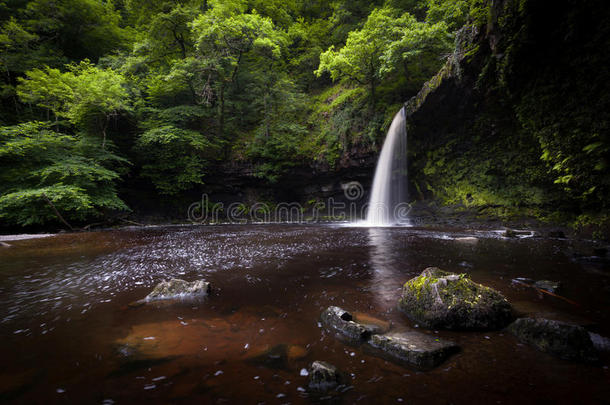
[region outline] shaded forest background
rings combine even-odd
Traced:
[[[288,188],[358,168],[369,178],[391,118],[407,100],[410,120],[409,151],[412,199],[477,211],[480,215],[504,218],[521,215],[579,225],[607,223],[610,94],[608,73],[609,29],[607,8],[602,1],[558,1],[551,9],[534,1],[432,0],[323,1],[309,0],[145,1],[141,0],[7,0],[0,2],[0,169],[0,217],[3,227],[62,226],[57,213],[72,223],[83,224],[169,207],[182,219],[184,204],[236,177],[261,190]],[[322,196],[314,191],[297,193],[304,204],[313,204]],[[273,205],[279,194],[263,191],[252,197]]]

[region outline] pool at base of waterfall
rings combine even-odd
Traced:
[[[132,228],[10,241],[11,247],[0,251],[0,353],[3,365],[0,375],[0,400],[19,403],[63,402],[84,403],[309,403],[313,402],[442,404],[451,403],[600,403],[610,399],[609,353],[601,353],[598,363],[564,361],[523,343],[506,331],[429,330],[409,319],[397,306],[404,284],[432,265],[468,277],[501,293],[521,316],[542,317],[576,323],[601,336],[610,336],[610,269],[607,261],[580,260],[595,248],[591,242],[552,238],[507,238],[499,232],[458,229],[403,227],[376,228],[323,225],[268,224]],[[451,341],[461,348],[432,369],[420,370],[378,355],[362,344],[346,342],[324,327],[319,315],[333,305],[354,313],[354,319],[381,324],[393,335],[408,336],[416,332],[430,341]],[[129,305],[147,296],[159,282],[172,279],[210,282],[211,292],[200,299],[160,300],[133,307]],[[341,383],[328,394],[309,390],[310,366],[316,360],[335,367]],[[560,281],[561,289],[553,296],[530,286],[526,280]]]

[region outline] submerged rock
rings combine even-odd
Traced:
[[[281,344],[276,344],[278,345],[264,347],[263,350],[255,351],[246,358],[246,361],[253,364],[273,369],[288,369],[291,362],[301,359],[307,356],[308,352],[306,348],[297,345]]]
[[[401,298],[398,307],[412,319],[429,328],[439,329],[470,330],[480,330],[499,329],[505,327],[512,318],[511,306],[502,294],[490,288],[474,282],[466,275],[446,272],[437,268],[427,268],[417,277],[410,280],[404,284]]]
[[[610,351],[610,338],[605,337],[595,333],[589,332],[589,336],[595,349],[601,352],[606,352]]]
[[[367,341],[373,333],[377,333],[377,328],[374,326],[361,324],[353,321],[353,316],[348,312],[336,306],[330,306],[321,314],[321,319],[326,328],[339,334],[355,342]]]
[[[557,281],[543,280],[539,280],[534,283],[533,286],[539,289],[540,289],[553,293],[558,293],[561,287],[561,282]]]
[[[335,388],[341,383],[342,378],[336,367],[329,363],[322,361],[314,361],[311,365],[308,371],[309,373],[309,379],[308,388],[313,391],[318,392],[325,392]]]
[[[373,335],[369,343],[371,347],[381,351],[391,360],[414,367],[421,369],[430,369],[436,367],[448,358],[452,354],[459,350],[458,346],[452,342],[443,340],[418,332],[410,332],[401,334],[387,335]]]
[[[209,294],[211,290],[210,283],[203,280],[197,280],[192,282],[188,282],[180,279],[173,279],[169,281],[164,281],[156,285],[152,292],[146,296],[145,301],[181,298],[191,296],[205,296]]]
[[[385,333],[389,331],[391,327],[391,323],[387,321],[380,319],[364,313],[358,312],[353,313],[353,318],[354,322],[360,324],[366,328],[371,331],[371,334],[378,334]]]
[[[597,358],[597,354],[589,334],[583,327],[569,323],[541,318],[519,318],[507,328],[513,334],[522,342],[534,346],[539,350],[553,355],[566,360],[585,361],[595,361]]]

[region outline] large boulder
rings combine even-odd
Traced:
[[[513,334],[522,342],[533,346],[542,351],[566,360],[583,361],[595,361],[597,358],[597,354],[590,336],[588,332],[581,326],[559,321],[541,318],[519,318],[507,328]]]
[[[370,346],[382,352],[382,357],[386,357],[395,362],[421,369],[430,369],[436,367],[452,354],[459,350],[458,346],[452,342],[443,340],[418,332],[409,332],[400,334],[386,335],[373,335],[369,343]]]
[[[412,279],[404,284],[401,298],[399,302],[399,308],[411,319],[429,328],[436,329],[471,330],[489,330],[500,329],[506,326],[512,318],[511,306],[502,294],[490,288],[474,282],[466,275],[446,272],[437,268],[427,268],[419,276]]]
[[[320,393],[329,391],[335,388],[341,384],[342,378],[336,367],[329,363],[322,361],[314,361],[308,369],[309,381],[308,386],[309,390]]]
[[[321,320],[325,327],[332,332],[334,332],[338,335],[354,342],[362,342],[368,340],[372,334],[378,331],[377,327],[370,325],[365,325],[355,322],[351,313],[348,312],[339,307],[331,306],[324,311],[321,316]]]
[[[190,282],[179,279],[174,279],[161,282],[155,286],[152,292],[146,296],[145,301],[161,300],[168,299],[174,299],[198,296],[206,296],[210,293],[211,289],[210,283],[203,280],[198,280]]]

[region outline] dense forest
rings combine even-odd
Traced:
[[[63,227],[62,221],[83,225],[170,206],[175,218],[184,218],[188,202],[241,176],[261,190],[299,184],[301,176],[330,176],[360,165],[370,178],[373,163],[394,114],[408,101],[411,199],[469,209],[500,218],[522,215],[574,224],[607,223],[610,97],[608,71],[608,13],[602,1],[559,2],[551,9],[534,1],[432,0],[208,0],[116,0],[7,0],[0,2],[0,64],[2,72],[0,99],[0,216],[3,227]],[[271,203],[279,196],[262,192],[255,197]],[[315,191],[306,201],[315,201]]]

